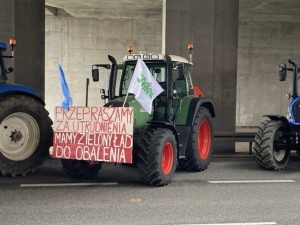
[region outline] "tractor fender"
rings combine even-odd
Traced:
[[[176,141],[178,150],[179,148],[179,140],[177,131],[173,124],[174,123],[162,121],[151,121],[147,124],[151,127],[156,128],[165,128],[171,130],[175,136]]]
[[[200,107],[204,107],[208,109],[212,117],[215,117],[215,114],[213,104],[211,99],[210,98],[202,97],[196,97],[192,99],[189,106],[186,122],[186,125],[191,126],[192,126],[193,123],[195,119],[196,114]]]
[[[46,104],[40,96],[38,96],[37,92],[33,89],[29,87],[21,85],[13,84],[2,83],[1,85],[0,83],[0,97],[3,97],[9,94],[14,94],[25,95],[31,97],[44,105]]]
[[[291,131],[291,127],[290,124],[288,120],[285,116],[279,115],[265,115],[262,117],[267,117],[272,120],[277,121],[281,121],[287,125],[287,127],[289,127]]]

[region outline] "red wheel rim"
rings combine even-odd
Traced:
[[[162,170],[164,174],[169,174],[172,168],[173,162],[173,147],[171,143],[169,142],[167,142],[164,146],[162,154]]]
[[[198,152],[200,157],[205,160],[208,157],[210,149],[211,143],[211,134],[210,125],[208,121],[207,120],[203,120],[200,125],[198,131]]]

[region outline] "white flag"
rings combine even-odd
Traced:
[[[164,91],[164,90],[154,78],[151,74],[148,68],[144,62],[140,59],[138,59],[137,64],[134,71],[128,90],[128,93],[132,93],[135,94],[135,98],[148,113],[151,114],[152,102],[157,95]]]

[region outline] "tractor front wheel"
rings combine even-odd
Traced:
[[[168,129],[163,129],[150,129],[145,131],[144,135],[141,139],[140,146],[137,153],[137,163],[138,169],[140,176],[145,183],[150,185],[157,186],[162,186],[166,185],[170,183],[174,175],[176,167],[177,151],[177,147],[175,137],[173,133]]]
[[[185,158],[179,160],[179,165],[182,169],[190,171],[202,171],[206,169],[210,163],[212,154],[213,132],[211,116],[207,108],[201,107],[197,113],[194,120],[191,130],[189,134],[187,145],[185,156]]]
[[[285,132],[287,132],[287,126],[281,121],[269,120],[265,120],[267,121],[262,122],[255,135],[254,154],[256,162],[261,168],[269,170],[280,170],[284,169],[287,165],[289,159],[290,151],[289,149],[286,149],[287,145],[287,141],[285,137]]]
[[[49,114],[43,104],[30,97],[23,95],[8,95],[0,98],[0,134],[1,132],[0,141],[0,173],[5,176],[11,176],[22,175],[24,176],[28,173],[34,171],[36,167],[42,164],[49,153],[49,149],[51,145],[53,131],[51,127],[53,121],[49,118]]]

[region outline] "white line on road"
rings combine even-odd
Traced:
[[[297,181],[293,180],[229,180],[227,181],[208,181],[209,183],[216,184],[231,184],[248,183],[292,183]]]
[[[57,183],[39,184],[21,184],[20,187],[55,187],[72,186],[103,186],[118,185],[118,183],[116,182],[108,182],[106,183]]]
[[[251,222],[247,223],[219,223],[203,224],[180,224],[183,225],[274,225],[278,223],[275,222]]]

